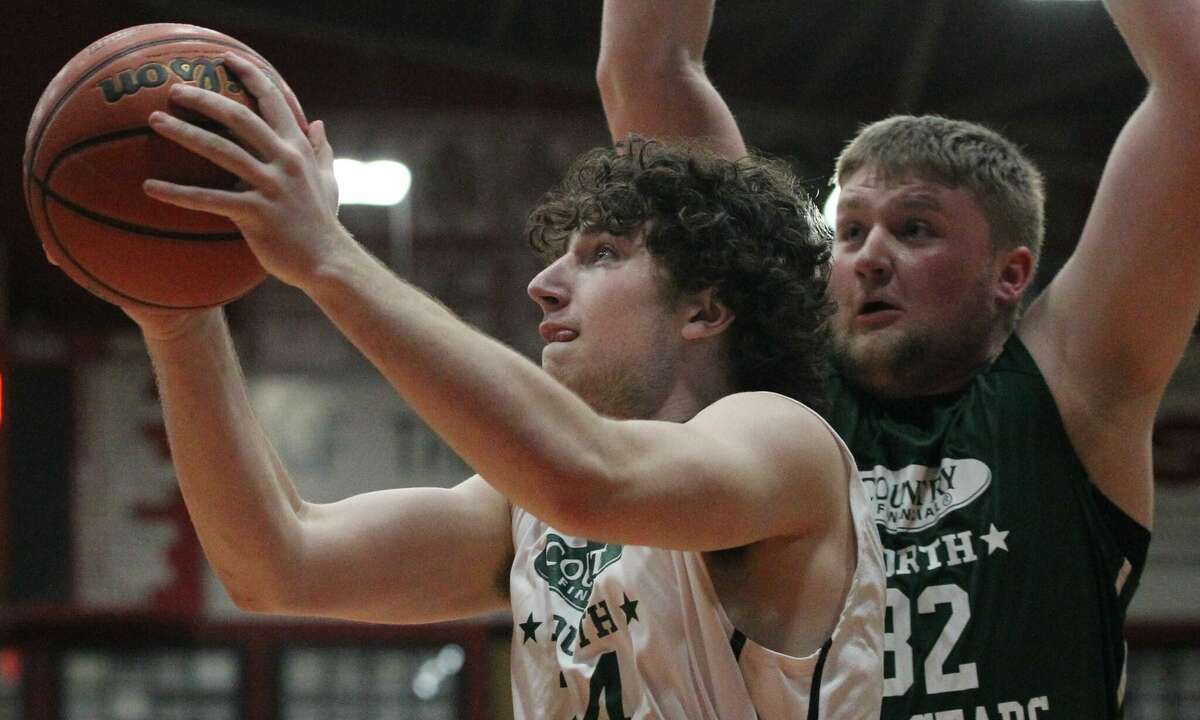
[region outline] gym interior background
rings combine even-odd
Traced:
[[[399,206],[344,206],[342,220],[371,250],[478,326],[533,356],[540,346],[535,329],[539,315],[523,288],[538,266],[520,237],[525,213],[579,151],[608,141],[594,80],[600,13],[599,0],[292,3],[281,0],[49,2],[15,0],[0,25],[3,99],[0,111],[0,382],[0,720],[188,718],[490,718],[508,715],[507,618],[416,628],[251,618],[234,609],[207,568],[175,487],[147,359],[130,321],[46,263],[26,213],[19,180],[23,138],[34,104],[55,72],[88,43],[119,28],[150,22],[192,22],[232,35],[257,49],[284,75],[312,119],[324,119],[339,157],[401,160],[412,170],[412,190]],[[706,56],[711,77],[727,98],[752,146],[787,157],[823,201],[833,157],[859,124],[897,112],[939,113],[988,123],[1024,146],[1048,176],[1047,243],[1039,283],[1044,284],[1068,256],[1083,223],[1109,147],[1145,85],[1098,2],[1063,0],[810,0],[723,0]],[[398,484],[453,484],[469,472],[407,409],[299,293],[270,281],[228,308],[257,409],[308,497],[320,501]],[[1200,350],[1192,347],[1167,394],[1156,430],[1157,518],[1149,565],[1131,617],[1127,718],[1142,720],[1194,717],[1200,688]]]

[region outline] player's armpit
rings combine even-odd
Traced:
[[[1162,394],[1191,337],[1200,308],[1200,255],[1194,230],[1200,219],[1200,207],[1193,198],[1200,174],[1200,62],[1195,51],[1200,12],[1193,3],[1122,2],[1107,5],[1151,85],[1146,97],[1124,126],[1108,158],[1088,219],[1074,253],[1028,312],[1018,332],[1044,372],[1077,451],[1099,488],[1129,515],[1147,527],[1152,523],[1153,491],[1149,465],[1151,424]]]

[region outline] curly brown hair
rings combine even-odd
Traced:
[[[529,215],[526,234],[530,245],[548,262],[563,254],[574,232],[604,232],[621,237],[644,230],[644,244],[665,271],[671,291],[689,293],[711,287],[735,315],[728,347],[733,386],[739,391],[768,390],[791,396],[821,412],[826,411],[827,320],[832,310],[825,293],[831,234],[820,213],[784,161],[756,154],[732,161],[698,147],[665,143],[633,137],[614,148],[596,148],[577,158],[563,179]]]

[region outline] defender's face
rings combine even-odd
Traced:
[[[997,311],[991,294],[993,263],[988,220],[970,192],[913,176],[885,180],[868,166],[851,175],[841,187],[828,292],[838,306],[832,322],[835,361],[850,380],[872,392],[899,397],[945,392],[961,385],[988,357]]]
[[[527,292],[545,314],[538,330],[546,344],[542,353],[542,367],[582,397],[598,411],[615,417],[649,417],[673,385],[681,346],[682,315],[667,298],[661,269],[638,235],[623,238],[604,233],[575,233],[565,253],[532,279]]]

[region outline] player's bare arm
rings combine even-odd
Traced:
[[[308,503],[300,497],[253,413],[220,309],[183,315],[134,311],[130,313],[141,323],[156,370],[171,448],[180,487],[208,559],[237,604],[244,609],[285,614],[332,616],[380,622],[421,622],[465,617],[507,606],[506,575],[512,551],[508,502],[476,477],[452,489],[426,488],[381,491],[329,504]]]
[[[612,138],[618,143],[632,133],[653,137],[700,138],[715,151],[732,158],[745,156],[746,149],[732,113],[705,73],[703,57],[713,17],[713,0],[678,0],[647,2],[643,0],[606,0],[604,5],[597,79]]]
[[[441,306],[356,251],[337,272],[328,273],[306,289],[342,331],[375,363],[422,418],[476,470],[511,501],[566,532],[602,541],[702,550],[736,546],[767,537],[803,531],[806,511],[817,503],[800,482],[843,484],[841,460],[829,431],[788,399],[757,395],[719,401],[687,423],[606,419],[527,358],[462,323]],[[724,521],[710,525],[696,524],[692,518],[721,506]],[[810,433],[824,453],[808,454],[796,438]]]
[[[607,419],[525,357],[464,324],[442,305],[395,276],[344,233],[330,207],[300,228],[282,207],[319,206],[325,193],[314,178],[322,173],[332,155],[322,137],[309,138],[300,133],[276,89],[256,67],[236,63],[246,87],[258,97],[265,121],[235,108],[223,98],[187,93],[179,101],[228,126],[235,137],[258,150],[256,158],[236,145],[214,141],[204,129],[174,121],[157,129],[166,136],[202,152],[252,185],[250,191],[219,193],[158,183],[151,189],[163,200],[231,216],[270,272],[303,289],[386,377],[429,426],[506,498],[561,530],[606,541],[706,550],[736,546],[769,537],[803,532],[811,519],[823,517],[819,494],[811,491],[828,483],[844,483],[842,462],[831,436],[820,426],[823,452],[805,455],[795,437],[806,433],[806,413],[787,400],[756,398],[761,407],[749,412],[741,400],[718,404],[689,423],[634,423]],[[722,522],[696,524],[690,519],[721,506]]]
[[[1194,231],[1200,216],[1193,192],[1200,178],[1200,61],[1200,4],[1189,0],[1111,0],[1106,5],[1150,85],[1146,97],[1119,136],[1105,168],[1093,206],[1075,253],[1033,306],[1019,331],[1045,373],[1077,450],[1102,491],[1132,517],[1148,528],[1152,522],[1152,481],[1150,463],[1150,433],[1157,404],[1185,348],[1200,309],[1200,260]]]
[[[613,505],[606,518],[595,521],[595,533],[618,533],[633,542],[696,550],[711,550],[741,546],[765,539],[811,535],[823,529],[830,516],[845,507],[845,463],[834,437],[815,414],[784,397],[767,393],[739,393],[718,400],[686,423],[647,421],[609,421],[608,478],[592,488],[593,497],[580,500],[578,508],[570,510],[586,522],[589,507]],[[696,517],[711,517],[713,527],[696,530]],[[656,509],[654,514],[637,510],[644,505]]]

